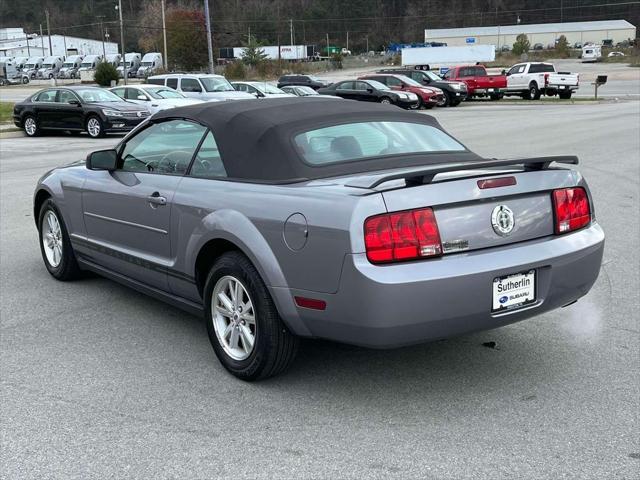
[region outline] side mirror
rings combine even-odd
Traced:
[[[370,87],[365,90],[369,93],[373,93],[374,91],[374,89]]]
[[[505,69],[503,69],[501,73],[501,75],[507,75],[507,73]]]
[[[103,150],[95,151],[87,155],[86,160],[86,168],[90,170],[103,170],[112,171],[117,169],[117,153],[115,149],[109,149],[107,150]]]
[[[81,104],[79,100],[75,99],[72,99],[68,101],[68,104],[73,105],[80,106]]]

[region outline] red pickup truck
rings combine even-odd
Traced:
[[[445,73],[443,78],[447,80],[462,81],[467,85],[467,97],[489,97],[493,100],[497,100],[503,97],[503,92],[507,85],[507,79],[505,75],[488,75],[485,67],[481,65],[473,65],[469,66],[457,66],[452,68]]]

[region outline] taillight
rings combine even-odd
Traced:
[[[364,226],[366,254],[371,263],[383,263],[410,260],[441,255],[442,250],[438,228],[433,210],[429,208],[391,213],[371,217],[366,220]]]
[[[588,197],[584,188],[577,187],[575,188],[566,188],[553,191],[553,198],[555,217],[555,230],[556,234],[561,234],[570,232],[581,228],[589,224],[591,220],[591,215]]]
[[[549,74],[547,73],[548,74],[544,74],[544,80],[545,86],[547,86],[549,82]]]

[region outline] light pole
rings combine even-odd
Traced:
[[[103,22],[104,15],[100,15],[96,17],[98,18],[100,22],[101,32],[101,37],[103,52],[103,61],[107,60],[106,59],[105,37]]]
[[[163,35],[164,49],[164,66],[165,70],[168,70],[167,44],[166,30],[165,13],[165,0],[161,0],[162,14]]]
[[[116,8],[119,12],[119,18],[121,34],[121,46],[123,58],[123,77],[124,85],[127,85],[128,69],[127,70],[124,37],[123,15],[122,13],[122,0],[118,0],[118,4]]]
[[[49,45],[49,56],[52,56],[52,45],[50,27],[49,15],[49,11],[47,8],[45,11],[47,28]]]
[[[204,0],[204,7],[206,24],[207,42],[208,51],[209,67],[209,73],[213,73],[214,71],[213,55],[212,44],[212,38],[210,18],[209,9],[209,4],[208,0]]]

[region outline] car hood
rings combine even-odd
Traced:
[[[123,101],[124,102],[104,102],[88,103],[88,105],[94,106],[107,109],[119,111],[146,111],[146,109],[136,104]]]

